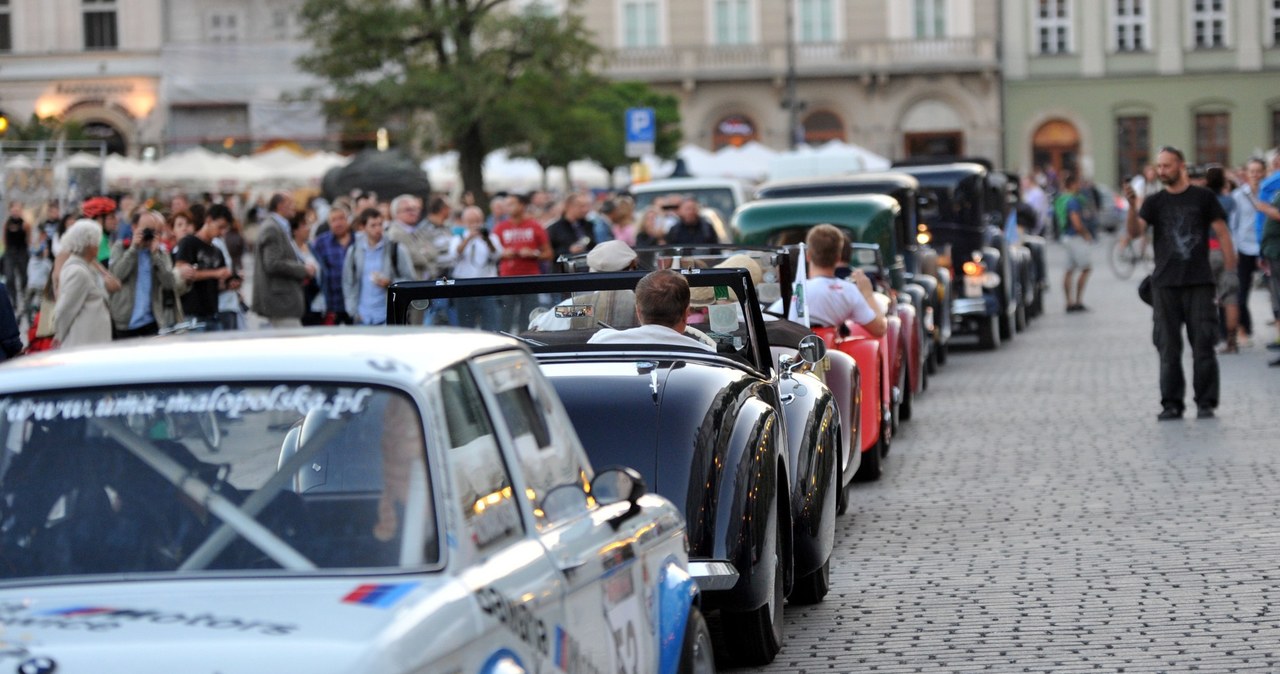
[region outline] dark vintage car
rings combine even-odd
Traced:
[[[895,291],[904,281],[901,263],[888,269],[884,292],[879,295],[889,326],[884,336],[875,339],[858,325],[828,326],[839,330],[829,334],[821,331],[829,345],[854,357],[862,376],[862,414],[860,430],[863,455],[859,478],[874,479],[880,475],[882,457],[888,451],[893,432],[904,410],[910,416],[912,396],[922,390],[925,383],[923,361],[925,338],[915,305],[916,296]],[[894,223],[899,207],[892,198],[881,195],[763,200],[749,203],[738,209],[732,224],[736,235],[743,244],[789,246],[801,242],[809,229],[818,224],[831,224],[843,230],[850,241],[873,243],[883,248],[893,249]]]
[[[994,349],[1026,325],[1027,315],[1024,286],[1031,260],[1027,249],[1006,242],[1004,227],[1007,214],[1006,176],[980,163],[966,161],[938,164],[911,164],[894,167],[915,177],[936,206],[922,213],[928,234],[937,244],[950,246],[950,261],[955,273],[952,310],[953,328],[977,334],[981,347]]]
[[[772,358],[752,277],[744,269],[700,269],[684,271],[696,298],[690,332],[715,347],[707,351],[691,340],[689,346],[646,344],[589,344],[587,339],[602,329],[635,327],[634,288],[645,272],[584,273],[397,283],[389,288],[388,322],[404,323],[411,308],[418,311],[443,298],[459,304],[493,302],[503,311],[505,332],[525,339],[562,400],[594,465],[628,465],[639,471],[645,482],[678,506],[688,521],[690,570],[704,592],[704,607],[721,611],[727,650],[723,655],[742,663],[769,663],[782,645],[782,605],[786,597],[797,603],[821,601],[828,589],[839,481],[840,416],[830,389],[805,370],[824,355],[822,343],[815,339],[799,351],[808,357],[780,364]]]
[[[931,342],[926,350],[926,365],[931,373],[946,360],[951,331],[951,269],[939,263],[940,255],[946,260],[946,251],[937,250],[927,232],[921,232],[921,210],[932,206],[932,200],[921,192],[918,181],[907,173],[888,171],[853,173],[825,177],[774,181],[758,186],[755,195],[756,199],[768,199],[869,194],[881,194],[893,197],[901,208],[895,220],[894,249],[884,253],[890,256],[901,256],[904,273],[903,291],[921,295],[917,308]]]

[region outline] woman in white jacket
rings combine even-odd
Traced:
[[[356,230],[363,230],[364,236],[358,238],[346,255],[343,267],[342,284],[346,310],[358,325],[382,325],[387,323],[387,287],[393,282],[413,280],[413,264],[407,249],[384,237],[384,222],[381,213],[377,209],[367,208],[356,217]]]

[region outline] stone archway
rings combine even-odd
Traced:
[[[1042,170],[1060,177],[1064,171],[1078,173],[1080,166],[1081,139],[1079,129],[1072,123],[1059,117],[1044,122],[1032,133],[1032,163],[1035,170]]]
[[[811,146],[818,146],[833,140],[843,141],[847,140],[847,134],[844,122],[839,115],[829,109],[818,109],[806,115],[802,123],[804,142]]]
[[[968,125],[952,105],[940,100],[931,98],[918,101],[909,107],[903,115],[900,125],[903,136],[903,149],[905,157],[958,157],[963,155],[965,150],[965,137],[964,130]]]
[[[137,120],[116,106],[97,101],[83,101],[70,106],[65,113],[66,120],[80,123],[91,140],[99,140],[106,143],[108,153],[128,156],[135,142]]]
[[[759,129],[752,117],[739,113],[719,116],[712,129],[712,152],[727,146],[733,146],[737,147],[759,138]]]

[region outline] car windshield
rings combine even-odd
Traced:
[[[696,198],[701,206],[711,208],[717,211],[724,219],[732,215],[737,205],[733,192],[727,188],[688,188],[686,189],[674,189],[667,191],[660,191],[640,192],[635,195],[636,207],[638,211],[642,212],[650,206],[658,198],[673,195]]]
[[[439,559],[421,420],[415,404],[402,392],[360,384],[275,383],[113,387],[2,396],[0,402],[0,577],[7,580],[95,574],[172,573],[373,568],[418,568]]]

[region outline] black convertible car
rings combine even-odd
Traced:
[[[799,359],[773,359],[752,277],[743,269],[684,269],[695,298],[690,333],[715,349],[655,344],[588,344],[588,339],[600,329],[635,327],[634,288],[644,272],[568,274],[395,283],[388,289],[388,323],[404,324],[411,309],[420,311],[441,298],[452,301],[462,315],[499,314],[503,331],[525,340],[559,393],[594,466],[626,465],[638,470],[648,485],[682,509],[688,524],[691,571],[704,591],[704,609],[719,609],[724,626],[725,656],[743,664],[769,663],[782,645],[782,606],[786,598],[802,603],[820,601],[828,590],[830,558],[834,540],[841,430],[839,412],[830,389],[806,370],[823,356],[824,347],[815,338],[799,350]]]

